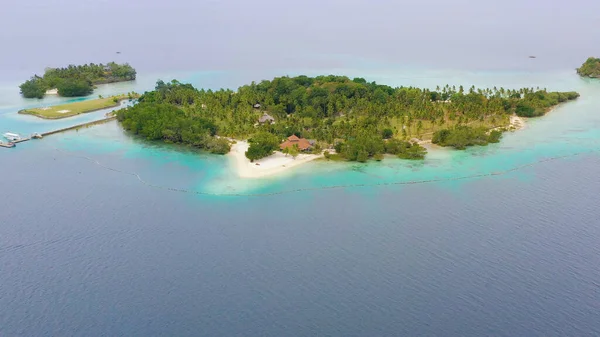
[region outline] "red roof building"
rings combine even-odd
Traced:
[[[286,141],[280,145],[280,149],[284,149],[294,147],[292,146],[297,145],[299,150],[303,151],[309,149],[311,146],[310,142],[306,139],[304,138],[300,138],[295,135],[291,135],[293,136],[288,137],[287,141]]]

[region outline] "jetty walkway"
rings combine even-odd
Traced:
[[[93,125],[105,123],[112,120],[116,120],[116,116],[111,116],[103,119],[84,123],[56,130],[45,132],[40,134],[42,138],[51,135],[72,130]],[[5,143],[1,142],[0,147],[4,148],[8,148],[15,147],[16,144],[28,141],[35,138],[29,137],[23,138],[19,140],[10,142],[15,145],[10,145],[9,143]]]

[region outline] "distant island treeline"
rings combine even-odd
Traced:
[[[56,93],[61,96],[68,97],[73,97],[86,96],[92,93],[95,85],[100,84],[136,80],[136,70],[128,64],[118,64],[114,62],[106,64],[96,64],[72,65],[62,68],[47,68],[43,76],[35,75],[20,85],[21,94],[27,98],[43,98],[48,90],[56,89]]]
[[[228,139],[249,139],[250,147],[245,155],[253,161],[268,156],[276,150],[325,152],[326,158],[364,162],[371,158],[379,160],[386,153],[409,159],[422,159],[427,151],[419,143],[424,140],[458,149],[497,142],[510,125],[510,116],[534,117],[543,115],[556,105],[580,97],[577,92],[549,92],[544,89],[525,88],[516,90],[502,88],[484,89],[458,87],[447,85],[433,90],[410,87],[393,87],[366,81],[362,78],[351,79],[345,76],[281,77],[241,86],[237,91],[222,89],[217,91],[198,89],[187,83],[158,81],[155,90],[143,94],[136,105],[116,112],[124,128],[147,139],[186,144],[224,154],[231,148]],[[290,141],[302,147],[288,146]]]
[[[581,67],[577,69],[577,72],[580,76],[594,78],[600,78],[600,58],[589,57],[584,63]]]

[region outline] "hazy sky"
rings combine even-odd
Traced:
[[[252,1],[234,0],[217,1],[195,0],[4,0],[0,15],[0,75],[6,78],[24,73],[42,72],[44,67],[84,62],[105,62],[113,59],[129,61],[140,70],[177,70],[318,67],[329,67],[342,63],[349,57],[358,57],[377,62],[444,67],[490,69],[510,69],[522,67],[529,54],[538,56],[537,62],[544,67],[576,67],[587,56],[600,55],[600,0],[505,0],[501,1],[447,0],[394,1],[384,0],[310,0],[296,1],[256,0]]]

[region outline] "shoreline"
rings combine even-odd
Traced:
[[[512,131],[516,131],[524,129],[526,126],[526,119],[515,114],[510,116],[510,122],[508,128],[508,130]]]
[[[507,131],[514,132],[521,130],[526,128],[526,120],[524,117],[520,117],[514,114],[509,116],[509,122],[508,126],[502,126],[496,127],[489,129],[490,132],[494,130],[506,129]],[[415,139],[417,144],[424,146],[429,150],[430,149],[443,148],[432,143],[431,139],[427,140],[423,140]]]
[[[295,159],[290,155],[286,155],[281,152],[277,151],[270,156],[253,162],[246,158],[245,153],[249,147],[249,142],[236,140],[234,144],[232,144],[230,152],[226,155],[230,158],[232,166],[236,174],[241,178],[262,178],[281,174],[294,168],[317,159],[325,157],[323,155],[307,154],[299,154]]]

